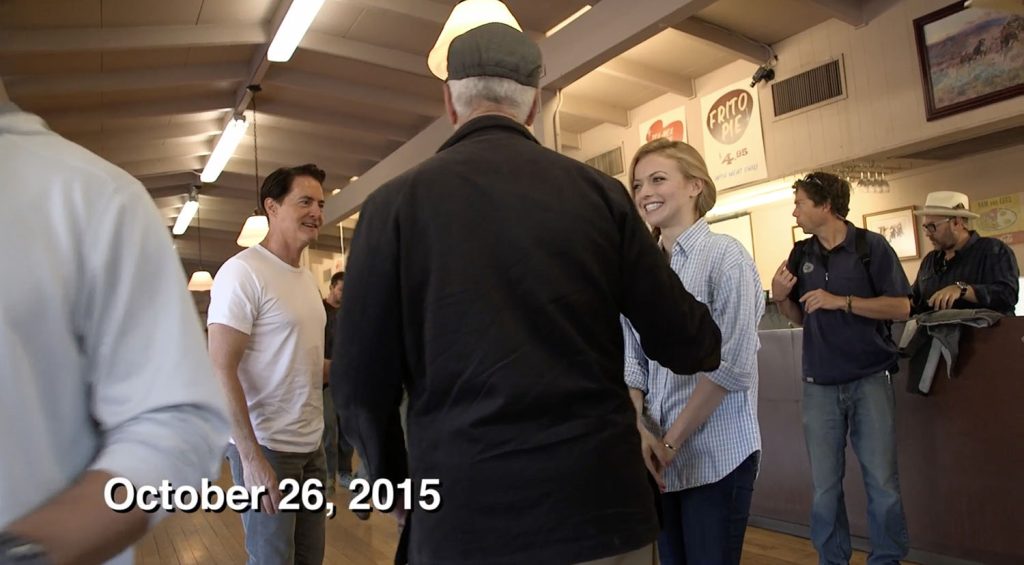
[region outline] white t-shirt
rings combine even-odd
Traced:
[[[323,430],[322,382],[323,378],[325,312],[316,283],[308,270],[287,264],[260,244],[236,254],[218,270],[212,289],[207,324],[223,324],[249,335],[250,339],[239,365],[238,376],[246,398],[251,423],[259,444],[275,451],[302,453],[314,452],[320,444]]]
[[[195,305],[185,286],[186,278],[164,222],[142,185],[123,171],[48,130],[41,119],[0,102],[0,228],[7,242],[0,249],[0,374],[0,530],[70,486],[86,469],[99,469],[130,480],[136,487],[169,480],[173,486],[198,485],[202,477],[217,478],[230,431],[225,402],[206,353]],[[131,564],[133,553],[129,549],[109,563]]]

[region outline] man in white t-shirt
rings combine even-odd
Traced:
[[[323,420],[324,329],[326,317],[312,273],[300,266],[301,252],[317,238],[322,221],[324,172],[312,164],[276,170],[266,178],[260,190],[261,204],[269,220],[269,233],[261,243],[235,255],[219,269],[212,288],[208,319],[210,350],[216,372],[227,395],[232,424],[232,444],[228,450],[234,482],[248,488],[265,487],[268,495],[261,498],[261,511],[249,511],[242,515],[250,564],[321,564],[324,553],[324,512],[279,512],[281,480],[292,477],[302,487],[308,480],[317,479],[321,488],[327,476],[322,440]]]

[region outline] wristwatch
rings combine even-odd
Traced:
[[[7,532],[0,532],[0,565],[52,565],[51,561],[47,555],[45,549],[40,545]]]
[[[960,281],[956,281],[955,284],[960,290],[959,298],[961,299],[964,298],[968,290],[969,286],[966,282]]]

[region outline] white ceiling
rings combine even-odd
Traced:
[[[389,156],[443,114],[440,83],[427,72],[426,56],[456,0],[327,0],[295,56],[287,63],[267,64],[264,52],[291,0],[0,0],[0,72],[15,103],[44,117],[55,130],[138,176],[150,191],[168,226],[172,225],[230,114],[251,107],[245,88],[254,79],[264,88],[257,98],[257,129],[260,179],[276,167],[315,162],[328,172],[326,191],[342,188]],[[775,42],[860,5],[856,0],[692,0],[702,7],[695,16],[617,51],[619,55],[566,88],[560,125],[567,133],[580,133],[601,123],[625,120],[628,110],[664,94],[692,89],[691,80],[739,58],[762,61],[765,50],[722,30],[721,26],[765,42]],[[240,249],[233,242],[242,223],[252,211],[256,198],[252,127],[220,178],[200,190],[204,266],[212,270]],[[592,0],[509,0],[505,3],[535,38]],[[187,271],[198,265],[197,221],[176,243]],[[340,248],[337,226],[326,226],[317,247],[324,249]]]

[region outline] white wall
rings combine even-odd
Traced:
[[[949,4],[949,0],[902,0],[874,18],[869,24],[856,28],[832,19],[773,46],[778,54],[777,77],[783,79],[843,55],[847,79],[847,99],[776,121],[773,115],[770,87],[762,84],[759,89],[767,164],[770,180],[884,152],[899,154],[939,137],[949,141],[1024,123],[1024,97],[1019,97],[931,122],[925,120],[924,98],[913,30],[913,19]],[[890,176],[891,192],[884,194],[853,194],[849,219],[861,227],[863,214],[911,205],[923,205],[927,193],[934,190],[959,190],[975,200],[1024,191],[1016,171],[1024,160],[1024,146]],[[696,97],[688,99],[670,93],[630,111],[630,128],[604,124],[581,135],[581,149],[564,151],[567,155],[584,160],[622,144],[627,178],[629,162],[640,145],[638,124],[683,105],[686,109],[688,141],[703,152],[700,96],[752,75],[756,66],[744,61],[737,61],[695,80]],[[757,265],[765,285],[792,247],[791,201],[754,209],[752,216]],[[920,260],[907,260],[903,265],[911,281],[916,274]],[[930,250],[928,241],[919,232],[919,248],[922,256]],[[1014,246],[1019,260],[1024,256],[1021,246]]]
[[[1011,148],[919,169],[914,169],[888,178],[891,192],[867,194],[855,191],[852,195],[848,219],[856,225],[862,227],[864,214],[908,206],[923,206],[928,193],[939,190],[953,190],[967,193],[972,201],[1024,191],[1018,167],[1024,160],[1024,144]],[[796,225],[792,215],[792,201],[783,202],[754,209],[751,217],[755,241],[755,261],[764,284],[769,284],[773,273],[786,258],[792,246],[791,226]],[[903,261],[904,270],[912,283],[921,264],[918,259]],[[918,227],[919,249],[922,258],[933,248]],[[1024,245],[1013,245],[1019,264],[1024,264]]]
[[[906,0],[896,3],[865,26],[855,29],[836,20],[830,20],[774,45],[780,61],[775,69],[780,80],[844,55],[848,96],[846,100],[774,122],[770,87],[760,87],[769,174],[775,177],[914,145],[937,137],[966,138],[973,134],[1009,127],[1007,122],[1024,123],[1024,97],[1018,97],[930,122],[926,121],[923,88],[913,30],[913,19],[948,5],[950,0]]]

